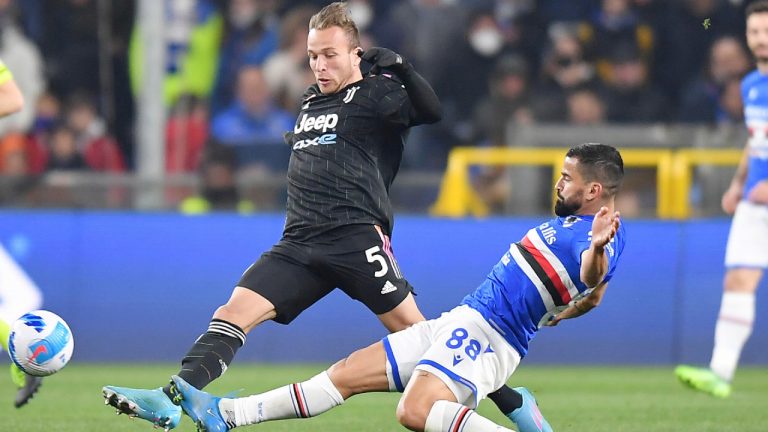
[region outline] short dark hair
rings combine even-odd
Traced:
[[[751,15],[755,13],[768,13],[768,0],[760,0],[749,4],[745,11],[745,17],[749,17]]]
[[[352,48],[360,46],[359,31],[355,23],[352,19],[348,6],[346,2],[334,2],[324,7],[317,13],[311,17],[309,24],[309,29],[322,30],[336,26],[341,28],[346,34]]]
[[[606,196],[611,197],[615,196],[618,192],[621,186],[624,174],[624,169],[623,160],[618,150],[612,146],[596,143],[583,143],[571,148],[565,156],[578,159],[579,163],[579,171],[586,181],[596,181],[603,185]]]

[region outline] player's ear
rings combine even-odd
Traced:
[[[587,193],[587,197],[586,197],[588,200],[597,199],[601,197],[603,190],[603,186],[601,183],[597,182],[591,182],[588,189]]]
[[[362,60],[361,57],[363,54],[363,49],[360,47],[356,47],[354,50],[355,54],[353,57],[353,65],[355,66],[359,66]]]

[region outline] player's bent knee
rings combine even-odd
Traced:
[[[396,417],[401,425],[413,431],[423,431],[425,428],[428,415],[431,408],[425,404],[416,402],[407,398],[402,398],[397,408]]]

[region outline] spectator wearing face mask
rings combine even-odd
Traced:
[[[576,26],[558,25],[549,28],[549,46],[546,48],[542,64],[539,84],[534,92],[535,96],[532,101],[534,116],[539,122],[562,122],[567,120],[568,114],[566,106],[566,97],[572,90],[586,86],[598,88],[599,83],[596,77],[594,64],[586,57],[583,46],[577,36]]]
[[[440,124],[451,125],[455,143],[467,143],[471,138],[471,119],[476,105],[490,93],[486,77],[490,76],[495,64],[505,48],[503,35],[491,9],[472,12],[465,27],[464,40],[451,49],[454,54],[444,66],[439,77],[435,82],[435,90],[441,97],[444,110],[444,121]]]
[[[227,107],[235,98],[235,85],[238,73],[243,66],[261,66],[278,49],[279,29],[279,24],[274,13],[276,5],[276,0],[232,0],[228,5],[226,11],[226,28],[222,44],[214,88],[211,100],[211,112],[214,116]]]

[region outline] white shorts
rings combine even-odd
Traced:
[[[504,338],[486,322],[480,313],[465,304],[443,314],[439,318],[418,323],[402,331],[386,336],[383,341],[387,357],[387,374],[391,390],[403,391],[415,370],[423,370],[436,376],[444,382],[454,394],[458,402],[471,408],[476,408],[478,403],[489,394],[504,385],[520,363],[521,357]]]
[[[737,207],[732,222],[728,238],[725,260],[725,266],[729,268],[745,267],[750,268],[768,268],[768,206],[755,204],[747,201],[741,201]]]

